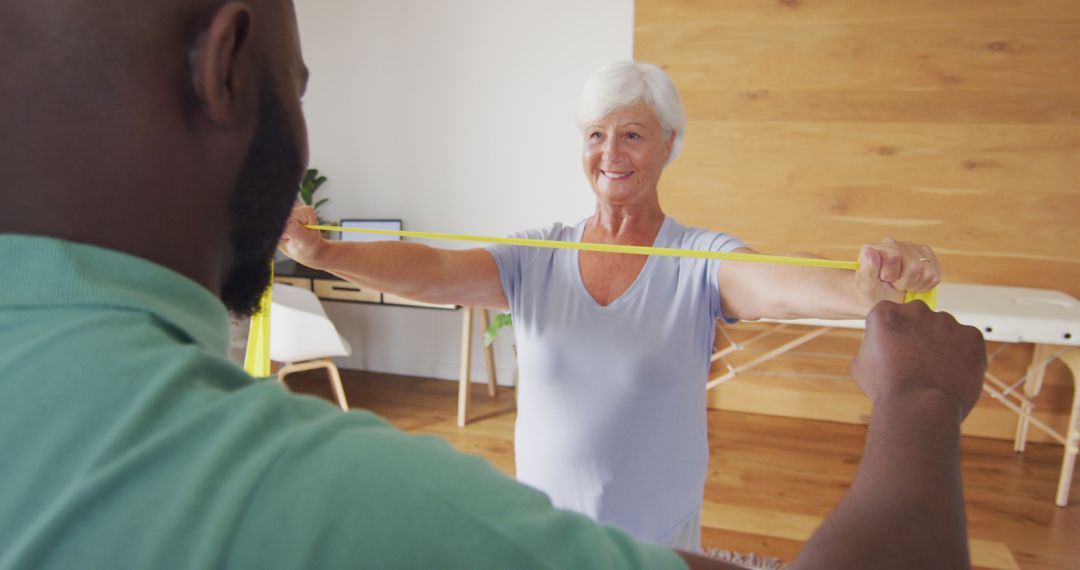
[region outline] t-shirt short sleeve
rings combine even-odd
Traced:
[[[742,241],[728,234],[724,233],[700,229],[695,229],[689,232],[687,249],[691,249],[716,252],[729,252],[746,246]],[[706,265],[707,277],[709,285],[709,306],[711,314],[714,319],[722,319],[728,323],[734,323],[738,319],[730,319],[723,314],[722,305],[722,292],[719,286],[718,273],[722,260],[714,259],[708,259]]]
[[[540,259],[548,259],[552,256],[553,250],[538,247],[527,247],[502,244],[489,244],[484,247],[492,256],[498,267],[500,278],[504,293],[512,310],[515,306],[515,301],[520,293],[525,273],[531,267]],[[517,239],[528,239],[565,241],[571,238],[574,228],[557,223],[548,228],[532,229],[514,233],[509,237]]]

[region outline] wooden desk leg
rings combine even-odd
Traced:
[[[1032,359],[1027,370],[1024,386],[1024,394],[1029,401],[1037,397],[1042,388],[1047,362],[1052,352],[1052,347],[1040,344],[1035,344],[1033,350]],[[1032,413],[1034,406],[1029,402],[1024,402],[1021,407],[1025,413],[1018,418],[1017,429],[1014,441],[1014,451],[1021,454],[1025,449],[1029,425],[1028,414]]]
[[[473,307],[462,307],[463,316],[462,321],[461,350],[459,376],[459,393],[457,426],[462,427],[467,424],[467,410],[470,394],[471,349],[472,343],[472,327]]]
[[[486,367],[488,382],[488,395],[493,398],[497,396],[497,385],[494,355],[494,346],[485,346]],[[489,310],[485,308],[481,311],[482,317],[483,329],[485,332],[491,327]]]

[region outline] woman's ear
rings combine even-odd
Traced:
[[[254,115],[255,110],[248,108],[249,103],[259,100],[254,92],[258,85],[251,35],[252,16],[248,7],[239,2],[228,2],[215,12],[207,27],[199,36],[190,56],[190,61],[194,91],[203,110],[213,123],[222,126],[233,126]]]
[[[672,130],[664,145],[665,153],[664,168],[674,160],[679,151],[679,140],[676,131]]]

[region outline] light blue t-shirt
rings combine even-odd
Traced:
[[[556,506],[580,512],[597,520],[621,526],[639,539],[662,542],[700,509],[708,460],[705,390],[717,319],[723,318],[717,276],[720,261],[688,258],[650,257],[627,292],[607,306],[600,306],[588,293],[580,276],[578,251],[490,245],[512,313],[519,358],[520,382],[515,444],[518,479],[547,493]],[[669,217],[664,221],[654,243],[659,247],[731,252],[744,244],[724,233],[686,227]],[[580,242],[585,226],[584,220],[572,228],[559,224],[547,229],[522,232],[514,237]]]

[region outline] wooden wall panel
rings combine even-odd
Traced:
[[[947,281],[1054,288],[1080,298],[1080,2],[1073,0],[770,0],[640,0],[636,1],[635,58],[664,66],[678,85],[689,117],[685,151],[661,179],[661,199],[666,211],[684,223],[728,231],[766,252],[806,251],[841,259],[855,259],[859,246],[888,236],[932,244],[943,261]],[[784,378],[814,378],[814,370],[790,360]],[[1055,382],[1068,394],[1063,370],[1054,370]],[[859,410],[849,407],[846,418],[858,418]]]
[[[1075,0],[919,0],[898,0],[890,3],[871,0],[637,0],[637,30],[685,24],[689,21],[699,23],[743,24],[766,21],[778,22],[795,21],[810,24],[823,22],[828,24],[882,22],[886,23],[949,20],[993,19],[1001,21],[1046,20],[1076,18]]]
[[[931,243],[946,257],[949,281],[1051,286],[1080,297],[1080,110],[1080,3],[1069,0],[906,0],[890,3],[862,0],[779,0],[772,2],[684,0],[638,0],[635,46],[636,59],[656,62],[667,69],[679,86],[690,118],[685,153],[663,176],[661,193],[666,209],[684,222],[727,230],[768,251],[801,250],[851,258],[860,244],[888,235]]]

